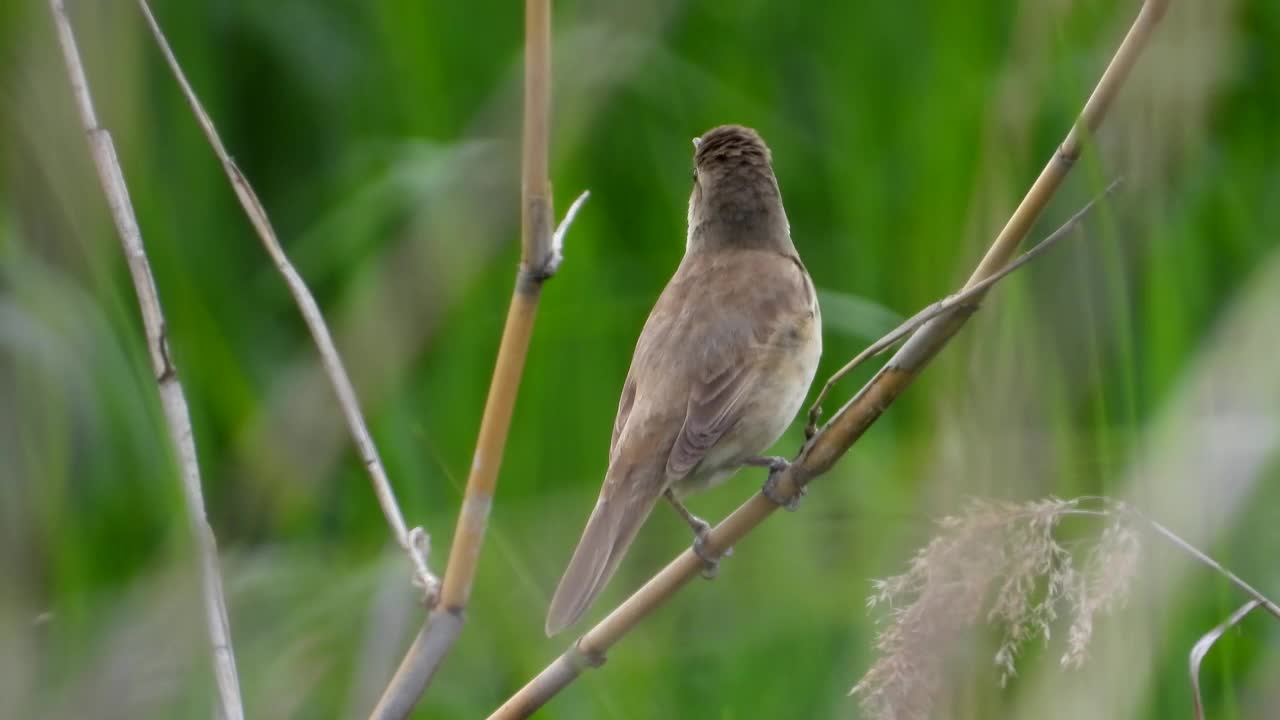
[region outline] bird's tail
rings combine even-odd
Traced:
[[[602,493],[589,519],[579,542],[551,601],[545,627],[548,637],[553,636],[579,619],[603,588],[614,573],[641,526],[657,502],[658,494],[651,496],[625,492],[613,492],[611,498]],[[610,483],[606,480],[605,487],[628,487],[630,483]]]

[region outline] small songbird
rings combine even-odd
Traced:
[[[782,435],[800,408],[815,373],[821,351],[820,316],[814,286],[793,245],[768,147],[753,129],[726,124],[695,139],[693,187],[689,205],[687,245],[683,259],[652,310],[637,343],[616,416],[607,471],[599,498],[552,600],[544,629],[550,637],[579,619],[616,570],[639,528],[660,499],[665,497],[695,531],[695,551],[710,526],[684,509],[680,497],[718,484],[744,465],[785,466],[783,459],[758,457]]]

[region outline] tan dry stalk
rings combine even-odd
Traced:
[[[847,404],[809,441],[788,469],[776,475],[775,492],[784,499],[800,495],[809,481],[827,471],[876,420],[963,325],[975,306],[969,303],[926,323]],[[1042,171],[967,282],[968,288],[997,273],[1010,259],[1079,156],[1086,136],[1093,133],[1104,119],[1107,110],[1167,8],[1169,0],[1146,0],[1070,132]],[[493,713],[489,720],[525,719],[580,675],[584,668],[601,664],[608,649],[652,612],[700,574],[704,562],[691,549],[684,551]],[[704,551],[717,557],[775,512],[779,506],[759,492],[722,521],[704,539]]]
[[[349,428],[362,464],[366,469],[384,515],[398,544],[405,550],[412,566],[414,582],[422,589],[428,604],[432,604],[438,593],[439,582],[429,569],[426,560],[430,545],[429,536],[420,528],[408,528],[373,440],[361,412],[356,394],[318,305],[307,286],[286,255],[258,197],[224,146],[211,119],[189,83],[146,0],[139,0],[138,4],[161,51],[210,145],[221,164],[245,212],[276,267],[283,277],[312,336]]]
[[[219,700],[219,716],[228,720],[243,720],[244,716],[218,559],[216,540],[207,519],[188,406],[167,344],[166,327],[156,287],[126,183],[109,132],[98,124],[82,62],[62,0],[50,0],[50,6],[82,126],[86,134],[97,173],[118,233],[140,306],[149,354],[174,452],[179,464],[186,510],[199,554],[203,596]]]
[[[553,213],[548,171],[551,73],[550,0],[526,0],[522,181],[522,258],[501,341],[445,575],[440,601],[419,633],[370,717],[379,720],[398,720],[407,716],[421,697],[462,628],[486,528],[543,283],[555,273],[561,259],[560,244],[576,209],[571,209],[560,229],[553,234]]]

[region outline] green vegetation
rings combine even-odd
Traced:
[[[1000,285],[957,340],[792,514],[780,514],[740,546],[714,582],[693,585],[542,711],[546,718],[721,718],[859,717],[848,691],[875,659],[870,579],[898,574],[935,532],[931,518],[958,513],[972,495],[1013,500],[1105,494],[1132,500],[1273,597],[1278,594],[1280,277],[1280,2],[1176,0],[1100,133],[1033,235],[1042,237],[1117,175],[1127,182],[1076,237]],[[797,246],[824,296],[824,377],[902,317],[958,288],[1065,132],[1138,8],[1139,2],[853,3],[684,2],[557,3],[552,174],[558,213],[585,187],[593,192],[567,239],[566,262],[544,292],[466,629],[415,717],[482,718],[571,641],[542,635],[545,606],[598,491],[619,391],[641,323],[683,251],[692,137],[724,121],[755,126],[770,143]],[[174,49],[331,323],[407,518],[433,535],[432,568],[442,571],[518,258],[521,13],[517,3],[234,1],[156,4]],[[79,130],[44,2],[0,5],[0,641],[0,717],[208,717],[213,695],[189,534],[130,282]],[[297,311],[245,218],[131,2],[70,3],[102,121],[114,133],[169,322],[169,340],[190,401],[212,523],[223,552],[237,657],[250,718],[364,717],[423,617]],[[993,659],[1000,635],[980,629],[956,642],[948,717],[1190,717],[1187,652],[1246,599],[1219,577],[1149,537],[1128,607],[1096,624],[1092,656],[1082,670],[1059,670],[1065,627],[1027,649],[1006,689]],[[1280,707],[1280,622],[1257,612],[1212,650],[1201,674],[1209,719],[1272,718]],[[590,617],[596,620],[687,544],[687,531],[675,514],[657,511]],[[764,479],[749,470],[689,505],[706,518],[722,518]],[[1099,535],[1103,525],[1078,517],[1063,522],[1064,542]],[[843,402],[872,371],[864,368],[832,395]],[[801,441],[799,420],[776,450],[792,453]]]

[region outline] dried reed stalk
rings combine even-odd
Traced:
[[[207,519],[188,406],[167,342],[167,330],[156,287],[126,183],[109,132],[99,125],[82,62],[62,0],[50,0],[50,6],[82,126],[86,134],[97,173],[118,233],[140,306],[149,354],[173,448],[180,467],[185,505],[200,559],[203,597],[219,700],[219,716],[228,720],[243,720],[244,715],[214,534]]]
[[[418,634],[371,716],[377,720],[403,719],[411,712],[461,631],[481,549],[543,283],[554,275],[561,261],[563,238],[587,193],[574,202],[560,227],[553,232],[553,209],[548,172],[551,65],[551,0],[526,0],[522,181],[522,258],[501,341],[446,572],[440,601]]]
[[[349,428],[362,464],[368,472],[372,486],[393,536],[406,553],[412,566],[414,583],[422,589],[427,605],[434,604],[440,583],[427,566],[430,538],[420,527],[408,528],[360,408],[356,394],[318,305],[307,286],[286,255],[257,195],[224,146],[211,119],[189,83],[146,0],[138,0],[139,7],[182,92],[215,154],[220,162],[245,212],[293,297],[312,336]]]

